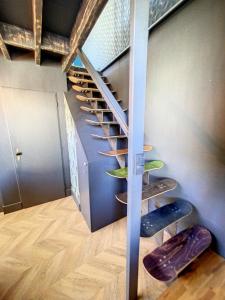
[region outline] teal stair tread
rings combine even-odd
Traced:
[[[162,161],[158,160],[154,160],[152,161],[146,162],[144,168],[144,172],[152,171],[154,170],[161,169],[164,165],[164,163]],[[127,178],[128,176],[128,167],[124,167],[126,168],[122,168],[114,170],[110,170],[106,172],[109,175],[118,178]]]
[[[169,282],[175,279],[179,273],[200,255],[204,251],[209,247],[212,241],[212,237],[208,229],[200,225],[196,225],[192,227],[184,230],[179,233],[168,240],[155,250],[144,257],[143,260],[144,267],[148,274],[154,278],[161,281]]]
[[[177,222],[185,217],[189,216],[192,212],[193,209],[191,204],[187,201],[179,199],[174,202],[163,206],[141,217],[141,237],[151,237],[153,236],[170,225]]]

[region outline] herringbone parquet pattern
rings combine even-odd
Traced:
[[[90,300],[125,300],[125,250],[126,222],[125,218],[94,233],[90,233],[81,214],[77,209],[72,199],[69,197],[6,215],[0,214],[0,300],[11,300]],[[167,300],[204,300],[208,299],[219,300],[225,300],[225,260],[211,251],[207,252],[191,265],[188,272],[179,277],[167,290],[166,285],[151,278],[144,272],[141,259],[144,255],[156,247],[154,239],[141,239],[139,290],[140,300],[155,300],[161,295],[160,299]]]
[[[49,300],[67,299],[80,300],[116,300],[125,299],[125,237],[126,219],[121,220],[94,233],[90,233],[81,214],[77,209],[72,199],[69,197],[6,215],[0,214],[0,299],[9,300]],[[140,274],[140,293],[143,299],[156,299],[165,288],[165,284],[149,279],[141,267]],[[154,240],[142,241],[141,250],[142,255],[155,247]]]

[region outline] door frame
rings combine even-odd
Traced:
[[[0,148],[0,163],[5,162],[5,169],[3,164],[3,168],[0,168],[0,211],[2,210],[5,214],[11,212],[16,211],[23,208],[17,176],[16,172],[15,159],[12,151],[13,151],[11,142],[9,129],[7,123],[7,119],[4,111],[4,107],[2,102],[0,98],[0,134],[3,140],[4,146]],[[70,178],[69,171],[69,163],[67,143],[67,139],[65,125],[64,103],[63,94],[64,93],[60,93],[51,91],[44,91],[29,89],[1,86],[0,85],[0,89],[26,90],[28,91],[48,93],[53,95],[56,101],[56,108],[59,139],[60,152],[62,171],[64,191],[64,196],[67,196],[71,194]],[[9,201],[8,196],[4,192],[4,185],[1,179],[7,168],[7,160],[10,160],[11,168],[13,165],[14,177],[14,181],[17,185],[16,201]],[[6,151],[9,151],[10,154],[6,160],[4,156]],[[7,149],[4,147],[5,145]]]

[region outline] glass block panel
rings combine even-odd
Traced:
[[[77,142],[75,134],[75,127],[74,122],[67,103],[65,99],[64,101],[65,113],[66,126],[67,136],[68,145],[69,159],[70,171],[71,185],[71,189],[77,200],[79,204],[80,202],[80,197],[78,181],[78,170],[77,157],[76,144]]]
[[[119,55],[129,44],[129,17],[130,13],[129,10],[130,0],[109,0],[91,32],[84,45],[82,49],[85,53],[91,62],[97,70],[101,70],[103,68]]]
[[[82,49],[89,59],[92,64],[96,70],[100,71],[108,65],[128,47],[129,47],[129,33],[130,5],[130,0],[109,0],[88,37]],[[149,26],[153,25],[157,20],[176,4],[182,0],[150,0]]]
[[[150,0],[150,7],[149,22],[149,26],[153,25],[158,19],[162,16],[170,9],[181,0]]]

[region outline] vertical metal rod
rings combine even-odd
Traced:
[[[138,278],[139,249],[140,229],[141,205],[141,200],[143,168],[143,160],[144,156],[143,152],[144,138],[144,113],[145,107],[146,85],[147,58],[148,38],[149,1],[149,0],[131,0],[131,14],[130,18],[131,22],[130,31],[130,42],[131,46],[130,51],[130,63],[129,86],[129,113],[128,158],[128,204],[127,237],[127,253],[126,286],[126,300],[133,300],[137,299]]]

